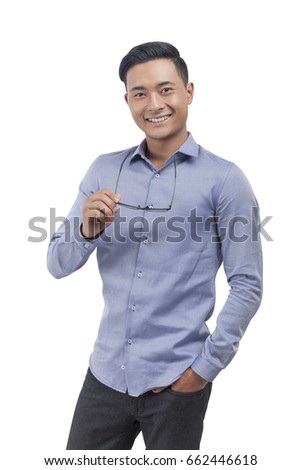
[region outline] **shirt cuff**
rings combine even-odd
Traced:
[[[221,369],[218,368],[213,366],[206,361],[200,354],[195,360],[190,367],[195,372],[207,381],[211,382],[214,380],[221,370]]]

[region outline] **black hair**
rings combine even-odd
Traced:
[[[135,65],[144,63],[153,60],[165,58],[170,59],[174,64],[186,87],[188,83],[188,71],[186,63],[180,56],[180,54],[177,48],[170,44],[165,42],[149,42],[133,47],[121,61],[119,69],[119,76],[122,82],[126,83],[126,78],[128,70]]]

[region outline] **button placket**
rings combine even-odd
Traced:
[[[147,274],[148,261],[152,250],[150,251],[152,245],[149,233],[144,233],[144,235],[140,241],[135,265],[135,269],[130,290],[130,294],[128,306],[128,312],[126,320],[125,333],[125,337],[124,341],[125,345],[124,354],[124,364],[131,364],[130,369],[137,359],[136,356],[139,345],[139,339],[136,345],[135,343],[135,339],[137,335],[137,327],[138,329],[138,338],[139,336],[139,329],[142,321],[143,323],[144,310],[143,297],[141,300],[142,289],[147,277],[144,279]],[[150,209],[155,207],[159,202],[155,204],[154,199],[158,197],[158,187],[157,182],[159,182],[161,176],[158,170],[156,170],[151,177],[150,186],[150,190],[147,197],[148,205]],[[143,215],[149,222],[149,227],[151,227],[153,217],[153,213],[145,211]],[[131,380],[129,376],[126,380]]]

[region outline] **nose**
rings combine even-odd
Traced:
[[[147,106],[147,110],[150,111],[154,112],[162,110],[164,108],[164,104],[162,101],[162,97],[157,93],[151,93],[149,96],[149,100]]]

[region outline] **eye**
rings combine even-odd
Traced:
[[[161,93],[165,94],[173,90],[172,88],[168,87],[164,87],[161,92]]]
[[[135,94],[134,95],[135,98],[140,98],[144,96],[145,96],[145,94],[141,92],[139,92]]]

